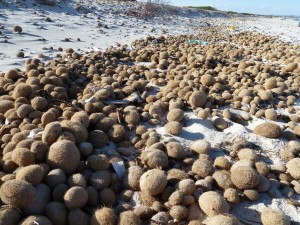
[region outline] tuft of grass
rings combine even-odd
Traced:
[[[215,8],[211,6],[186,6],[185,8],[195,9],[200,10],[217,11],[226,13],[230,15],[239,15],[237,14],[248,16],[253,16],[256,14],[248,13],[241,13],[233,11],[222,11]]]
[[[232,15],[241,14],[239,15],[252,16],[256,14],[246,13],[240,13],[233,11],[225,11],[227,14]]]
[[[187,6],[187,8],[195,9],[202,10],[217,11],[219,11],[217,9],[211,6]]]
[[[140,3],[137,9],[138,10],[130,10],[125,13],[126,14],[130,16],[133,16],[142,18],[146,19],[147,18],[160,17],[165,18],[168,16],[178,16],[179,14],[178,8],[169,4],[167,0],[147,0],[140,2]]]

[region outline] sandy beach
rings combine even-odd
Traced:
[[[34,1],[9,1],[0,1],[0,142],[1,146],[0,195],[1,200],[0,223],[12,225],[22,224],[59,225],[145,224],[149,225],[182,224],[195,225],[199,224],[216,225],[224,221],[229,225],[272,225],[300,224],[300,140],[300,82],[300,31],[299,22],[292,18],[234,15],[219,11],[209,11],[166,6],[145,11],[145,5],[135,2],[79,1],[61,2],[53,7]],[[158,14],[147,16],[149,12]]]

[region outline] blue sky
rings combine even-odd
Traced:
[[[171,4],[179,6],[212,6],[218,9],[227,11],[231,11],[244,12],[261,14],[272,15],[295,15],[300,16],[300,0],[169,0]]]

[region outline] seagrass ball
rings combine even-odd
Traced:
[[[1,197],[2,202],[11,206],[18,208],[23,208],[31,204],[35,199],[36,195],[36,191],[33,185],[25,181],[21,180],[9,180],[2,184],[2,185],[0,189]]]

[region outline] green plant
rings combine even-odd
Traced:
[[[195,9],[200,10],[204,10],[215,11],[219,11],[217,9],[211,6],[187,6],[187,8]]]

